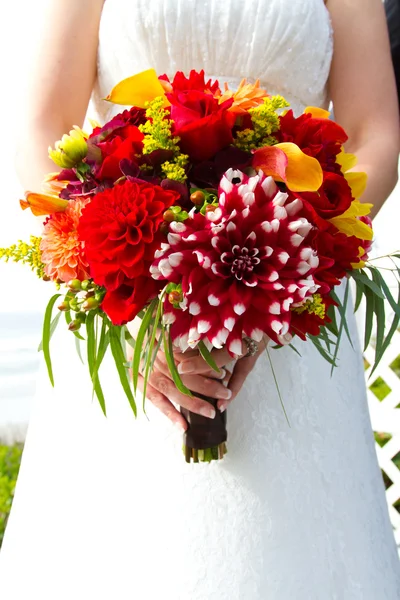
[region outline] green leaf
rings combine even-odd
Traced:
[[[125,340],[134,350],[135,346],[135,340],[130,333],[127,327],[125,329]]]
[[[182,393],[188,396],[192,397],[192,393],[190,391],[183,383],[177,369],[174,358],[174,352],[172,340],[171,335],[168,335],[168,339],[167,339],[165,326],[163,328],[163,332],[164,350],[166,358],[167,364],[176,387]]]
[[[371,271],[372,276],[379,282],[383,292],[391,307],[395,314],[400,317],[400,305],[395,300],[381,272],[377,268],[373,267],[368,267]]]
[[[133,384],[134,390],[136,393],[140,366],[143,348],[144,341],[150,325],[151,321],[153,317],[153,313],[158,303],[158,298],[155,298],[150,304],[144,314],[138,333],[136,340],[134,352],[132,360],[132,370]]]
[[[364,285],[361,281],[355,280],[356,286],[356,296],[354,308],[354,314],[359,308],[362,300],[364,296],[364,289],[365,289]]]
[[[337,366],[335,361],[332,355],[325,349],[323,347],[319,342],[319,341],[318,337],[309,334],[307,337],[313,344],[323,358],[333,367]]]
[[[330,305],[327,311],[327,316],[331,319],[331,323],[327,323],[325,326],[336,338],[338,334],[338,328],[336,314],[336,310],[334,305]]]
[[[96,358],[93,370],[92,379],[94,391],[96,395],[101,407],[104,414],[106,417],[106,409],[105,400],[102,388],[99,379],[98,373],[108,347],[110,338],[109,334],[107,330],[107,323],[104,317],[102,320],[102,326],[97,349],[96,352]]]
[[[380,349],[380,352],[375,354],[375,361],[369,377],[371,377],[376,369],[390,344],[393,337],[398,328],[400,322],[400,318],[396,313],[395,315],[390,328]],[[400,303],[400,286],[399,288],[398,299],[398,303]]]
[[[50,351],[51,328],[52,316],[52,312],[55,304],[57,300],[62,294],[55,294],[49,301],[45,313],[43,325],[42,344],[43,351],[46,364],[50,381],[52,386],[54,387],[54,380],[51,360]]]
[[[349,279],[347,279],[344,296],[343,303],[344,304],[340,304],[341,308],[342,309],[338,308],[341,317],[335,349],[333,357],[333,362],[331,372],[331,376],[334,368],[336,366],[337,358],[340,346],[340,343],[343,331],[347,327],[346,318],[346,311],[349,295],[350,284]]]
[[[287,422],[289,426],[290,427],[291,427],[285,407],[283,401],[279,385],[273,365],[270,355],[269,350],[267,344],[265,347],[270,366],[273,377],[277,391],[282,408]]]
[[[52,321],[51,323],[50,330],[50,341],[55,331],[59,321],[62,313],[61,314],[61,310]],[[43,342],[41,341],[38,347],[38,352],[42,351],[43,349]]]
[[[373,324],[374,307],[375,301],[375,296],[373,292],[372,292],[370,288],[365,288],[366,306],[365,326],[364,345],[364,351],[366,350],[369,344],[371,336]]]
[[[87,315],[86,321],[87,343],[87,358],[89,370],[91,378],[93,378],[94,367],[96,360],[96,343],[94,321],[97,314],[93,311],[89,311]]]
[[[338,306],[337,306],[345,332],[351,346],[354,349],[353,343],[350,334],[348,327],[346,316],[346,310],[348,301],[349,291],[349,287],[350,283],[348,278],[346,282],[345,295],[347,294],[346,301],[344,299],[343,306],[334,290],[331,291],[331,297],[337,302]]]
[[[303,357],[302,356],[298,349],[291,343],[288,345],[299,357]]]
[[[200,353],[202,357],[208,365],[212,369],[218,373],[220,373],[220,370],[217,365],[209,350],[207,348],[203,341],[198,342],[198,348]]]
[[[384,297],[383,293],[378,285],[368,277],[364,270],[353,270],[351,273],[351,277],[357,281],[361,281],[361,282],[378,296],[383,299]]]
[[[150,367],[153,362],[154,364],[155,356],[153,361],[153,352],[156,339],[157,330],[160,320],[162,312],[162,307],[164,296],[162,293],[159,299],[156,313],[151,334],[149,339],[149,343],[147,356],[146,360],[144,373],[143,392],[143,411],[145,407],[146,392],[147,388],[148,379],[150,372]]]
[[[77,336],[75,339],[75,344],[77,353],[79,358],[82,363],[83,365],[84,363],[84,362],[81,351],[80,342],[81,341]]]
[[[135,416],[137,416],[137,412],[135,400],[130,386],[128,372],[124,365],[125,359],[124,351],[123,350],[120,339],[120,327],[114,325],[110,325],[109,333],[110,335],[110,344],[112,353],[121,383],[128,400]]]

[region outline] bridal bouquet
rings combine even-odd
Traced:
[[[174,383],[183,394],[192,395],[181,380],[174,358],[174,350],[196,349],[212,369],[218,370],[211,349],[226,347],[233,359],[242,354],[243,339],[251,355],[260,342],[278,348],[290,344],[295,337],[310,341],[333,368],[343,332],[349,336],[345,315],[351,277],[357,285],[356,307],[366,298],[366,346],[376,320],[376,367],[400,321],[400,309],[379,270],[367,259],[373,234],[368,214],[371,206],[358,201],[366,185],[366,175],[352,171],[357,159],[344,151],[347,134],[323,109],[309,108],[296,118],[283,97],[270,95],[258,85],[243,81],[237,90],[221,89],[217,81],[205,81],[204,72],[177,73],[172,81],[150,70],[124,80],[113,89],[106,101],[129,107],[102,126],[95,124],[90,135],[76,127],[48,152],[61,171],[46,178],[43,193],[27,192],[21,207],[31,209],[34,215],[46,215],[41,238],[0,250],[0,256],[29,263],[41,278],[55,282],[60,291],[51,298],[45,313],[42,346],[52,384],[53,380],[49,341],[62,313],[77,340],[86,339],[87,362],[95,393],[105,414],[106,404],[100,380],[100,367],[109,346],[124,390],[135,414],[139,372],[144,376],[143,398],[158,350],[164,351]],[[226,450],[226,415],[218,412],[214,421],[183,410],[190,425],[183,444],[187,462],[222,458]],[[385,299],[396,314],[388,333],[385,329]],[[142,321],[135,341],[126,325],[139,315]],[[343,301],[334,291],[345,277],[347,282]],[[126,342],[134,347],[132,360],[127,359]]]

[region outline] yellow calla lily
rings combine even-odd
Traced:
[[[274,147],[283,151],[288,159],[288,164],[286,170],[286,183],[289,189],[296,192],[309,191],[317,191],[321,186],[323,182],[323,172],[320,164],[318,160],[305,154],[296,144],[287,142],[278,144]]]
[[[344,176],[348,183],[352,191],[352,195],[357,201],[361,197],[365,190],[367,183],[367,174],[363,172],[347,172]]]
[[[346,211],[341,215],[328,220],[340,231],[348,236],[354,236],[363,240],[373,240],[373,231],[371,227],[357,218],[359,217],[368,215],[373,205],[359,202],[358,200],[354,200],[347,211]]]
[[[321,187],[323,180],[323,172],[319,162],[316,159],[305,154],[296,144],[287,142],[277,144],[273,146],[267,146],[256,150],[253,154],[253,159],[252,164],[255,169],[260,169],[268,176],[272,176],[275,181],[281,181],[285,183],[290,190],[298,192],[305,191],[311,192],[316,191]]]
[[[309,106],[304,109],[304,114],[311,114],[313,118],[324,119],[329,119],[330,115],[330,112],[324,109],[317,107]]]
[[[163,97],[164,101],[164,108],[170,105],[165,95],[164,88],[161,84],[154,69],[147,70],[125,79],[120,82],[114,87],[109,95],[104,99],[110,102],[121,105],[134,106],[145,108],[146,104],[157,97]]]
[[[337,155],[336,159],[336,163],[338,163],[341,167],[342,172],[345,173],[349,170],[355,167],[357,163],[357,159],[356,155],[348,153],[347,154],[342,146],[342,151]]]
[[[34,193],[30,192],[25,192],[25,200],[20,200],[20,205],[23,210],[30,208],[34,216],[42,216],[52,214],[58,212],[63,212],[68,205],[68,201],[52,195]]]
[[[363,269],[366,263],[364,260],[359,260],[359,262],[355,263],[351,263],[352,268],[355,269]],[[359,257],[361,258],[365,253],[365,247],[364,249],[361,245],[359,248]]]

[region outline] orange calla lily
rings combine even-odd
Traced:
[[[164,87],[160,82],[154,69],[147,70],[125,79],[120,82],[114,87],[109,95],[104,99],[110,102],[121,105],[134,106],[145,108],[146,103],[160,96],[164,98],[164,107],[171,105],[165,95]]]
[[[298,192],[306,191],[311,192],[317,191],[321,186],[323,182],[323,172],[320,164],[318,160],[305,154],[298,146],[292,143],[282,143],[272,146],[267,146],[254,151],[252,165],[256,169],[260,169],[268,176],[272,176],[275,181],[283,181],[291,191]]]
[[[25,196],[25,200],[20,200],[20,205],[23,210],[30,208],[34,216],[43,216],[58,212],[63,212],[68,205],[68,201],[52,195],[34,193],[30,192],[26,192]]]
[[[304,114],[311,114],[313,118],[322,119],[329,119],[330,116],[330,112],[324,109],[317,107],[309,106],[304,109]]]

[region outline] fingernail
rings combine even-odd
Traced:
[[[216,397],[220,398],[221,399],[230,399],[232,395],[232,391],[231,390],[227,388],[223,388],[216,393]]]
[[[222,413],[226,410],[226,409],[228,405],[227,403],[222,403],[224,404],[221,404],[219,408],[221,414]]]
[[[195,371],[195,367],[193,363],[194,362],[189,361],[185,362],[179,363],[178,368],[178,372],[181,374],[193,373]]]
[[[185,429],[182,425],[182,424],[178,422],[174,422],[175,427],[178,429],[181,434],[184,434],[186,430]]]
[[[224,379],[226,375],[226,370],[224,369],[220,369],[220,372],[218,374],[218,379]]]
[[[199,411],[199,414],[205,417],[209,418],[214,419],[216,415],[216,412],[214,408],[210,406],[211,407],[201,407]]]

